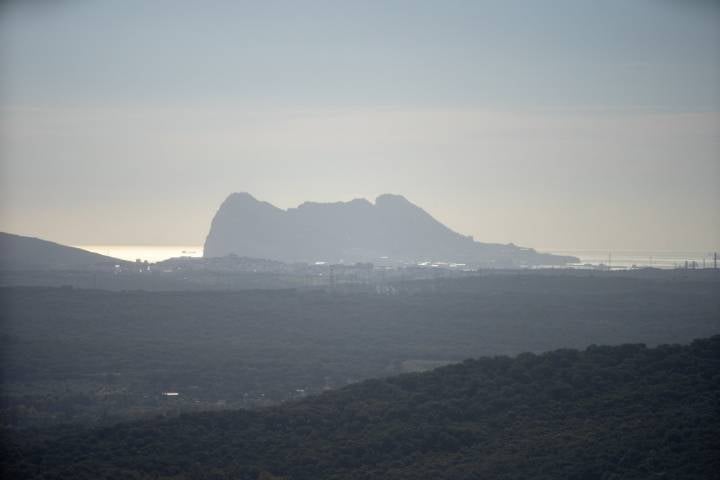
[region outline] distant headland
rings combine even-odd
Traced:
[[[204,257],[220,257],[232,254],[243,256],[294,262],[326,261],[331,262],[375,262],[382,260],[392,263],[417,263],[422,261],[460,263],[475,266],[493,266],[506,268],[547,265],[563,265],[580,261],[576,257],[547,254],[511,244],[482,243],[452,230],[401,195],[384,194],[377,197],[374,203],[364,199],[357,199],[346,202],[324,203],[305,202],[296,208],[280,209],[267,202],[258,200],[248,193],[232,193],[222,204],[213,219],[204,247]]]

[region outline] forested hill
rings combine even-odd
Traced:
[[[74,478],[269,479],[555,479],[716,478],[720,468],[720,335],[684,346],[662,346],[650,349],[638,344],[612,347],[592,346],[583,351],[559,350],[551,353],[475,359],[429,372],[368,381],[313,398],[266,410],[195,414],[86,431],[69,429],[13,437],[14,444],[6,444],[4,478]]]

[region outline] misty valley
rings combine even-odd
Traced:
[[[649,278],[625,273],[554,271],[493,272],[473,277],[397,282],[394,289],[383,291],[332,291],[326,288],[181,292],[113,291],[40,287],[6,287],[1,289],[3,369],[2,422],[5,427],[41,427],[62,424],[105,425],[120,421],[198,411],[261,407],[337,389],[364,379],[421,371],[470,358],[546,351],[559,348],[584,348],[592,344],[644,343],[649,345],[684,343],[720,332],[720,280],[717,276],[666,271]]]

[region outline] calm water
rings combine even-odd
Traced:
[[[604,265],[610,264],[613,268],[623,268],[651,266],[658,268],[672,268],[684,266],[686,261],[691,262],[696,261],[699,269],[704,265],[711,268],[713,264],[712,252],[643,251],[619,251],[585,250],[550,250],[543,250],[551,253],[575,256],[581,258],[581,264]],[[203,247],[196,245],[156,245],[152,246],[140,245],[80,245],[79,248],[121,259],[131,261],[138,259],[156,262],[170,258],[183,256],[202,257]]]
[[[591,250],[546,250],[550,253],[575,256],[581,259],[581,264],[604,265],[609,265],[614,268],[629,268],[634,266],[641,267],[669,268],[684,267],[686,262],[697,262],[698,268],[702,268],[704,263],[706,267],[713,267],[713,252],[649,251],[613,251]]]
[[[77,245],[77,248],[81,248],[93,252],[128,261],[134,261],[138,259],[152,263],[176,257],[188,256],[193,257],[201,257],[203,253],[203,247],[195,245],[194,246],[172,245],[154,245],[150,246],[144,245]]]

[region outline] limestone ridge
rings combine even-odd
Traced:
[[[213,219],[204,247],[205,257],[220,257],[232,254],[285,261],[376,262],[382,259],[397,262],[439,261],[505,267],[532,265],[558,265],[578,261],[577,258],[542,254],[530,249],[509,245],[482,243],[455,232],[400,195],[385,194],[377,197],[374,204],[364,199],[357,199],[347,202],[323,203],[306,202],[297,207],[283,210],[243,192],[231,194],[222,204]]]

